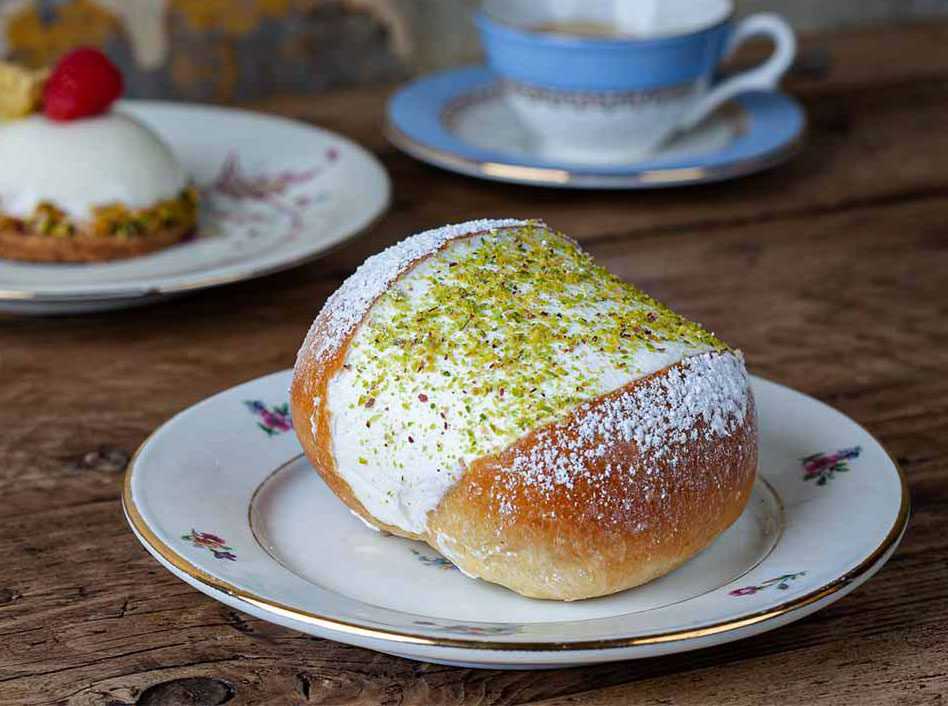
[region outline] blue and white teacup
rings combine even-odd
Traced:
[[[476,18],[489,65],[501,77],[507,102],[534,139],[538,155],[551,160],[597,164],[623,163],[653,155],[674,133],[690,130],[728,100],[743,92],[775,89],[796,55],[795,34],[787,22],[775,14],[758,14],[736,21],[732,0],[485,0]],[[771,57],[758,67],[716,83],[713,78],[718,65],[747,38],[771,37],[776,47]]]

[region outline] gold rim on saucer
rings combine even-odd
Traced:
[[[385,124],[385,135],[394,146],[413,157],[433,165],[470,176],[540,186],[613,189],[687,185],[712,182],[735,178],[770,169],[790,159],[801,151],[806,139],[807,130],[805,126],[797,137],[774,152],[720,166],[666,169],[648,169],[621,175],[571,171],[563,168],[533,167],[498,161],[478,161],[418,142],[389,121]]]

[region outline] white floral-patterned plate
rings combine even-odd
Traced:
[[[118,109],[137,117],[161,134],[192,176],[201,193],[200,223],[195,239],[143,257],[102,264],[30,264],[0,259],[0,311],[41,314],[76,313],[134,306],[175,295],[272,273],[317,257],[363,231],[389,206],[391,185],[383,166],[363,148],[334,133],[291,120],[240,110],[167,102],[123,101]]]
[[[144,546],[176,576],[223,603],[263,619],[307,633],[418,660],[491,668],[543,668],[653,656],[710,646],[767,631],[803,617],[839,599],[871,577],[893,553],[908,521],[909,500],[903,475],[876,440],[850,419],[820,402],[776,384],[754,377],[761,427],[760,477],[747,510],[710,548],[673,573],[647,585],[609,597],[572,603],[530,600],[494,585],[467,578],[426,545],[372,532],[336,499],[308,464],[291,429],[287,403],[290,370],[234,387],[186,410],[158,429],[137,453],[127,473],[124,502],[129,523]]]

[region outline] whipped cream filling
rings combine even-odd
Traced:
[[[49,202],[76,220],[89,219],[95,207],[118,203],[133,209],[150,207],[161,201],[176,197],[188,185],[188,176],[170,149],[153,130],[131,117],[117,111],[102,116],[63,123],[52,121],[39,114],[0,125],[0,213],[19,218],[27,218],[41,202]]]
[[[390,364],[391,351],[379,356],[378,337],[385,324],[432,307],[433,288],[468,258],[476,257],[486,238],[497,239],[493,234],[454,241],[403,275],[377,302],[353,337],[343,368],[329,382],[327,396],[336,469],[369,512],[384,523],[421,535],[426,531],[427,517],[472,461],[488,453],[495,453],[521,437],[526,430],[514,423],[511,403],[512,385],[505,390],[504,377],[494,379],[484,360],[457,353],[460,338],[456,330],[438,364],[421,370]],[[559,400],[543,418],[529,417],[531,424],[552,421],[582,402],[596,398],[689,357],[715,348],[704,341],[662,340],[658,344],[616,351],[572,340],[567,348],[557,349],[555,373],[531,377],[533,388],[526,392],[521,405],[529,409],[550,400]],[[616,315],[617,301],[586,282],[549,297],[535,291],[532,295],[549,317],[568,316],[570,334]],[[482,341],[485,350],[501,345],[510,331],[501,321]],[[470,388],[482,382],[493,383],[489,394]],[[651,311],[648,301],[636,306]],[[446,380],[463,382],[446,386]],[[528,281],[520,284],[526,292]]]

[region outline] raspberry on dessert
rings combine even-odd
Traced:
[[[121,72],[102,52],[93,48],[83,47],[71,51],[61,58],[46,83],[43,93],[44,113],[50,120],[69,121],[98,115],[107,111],[109,107],[123,92],[123,80]]]

